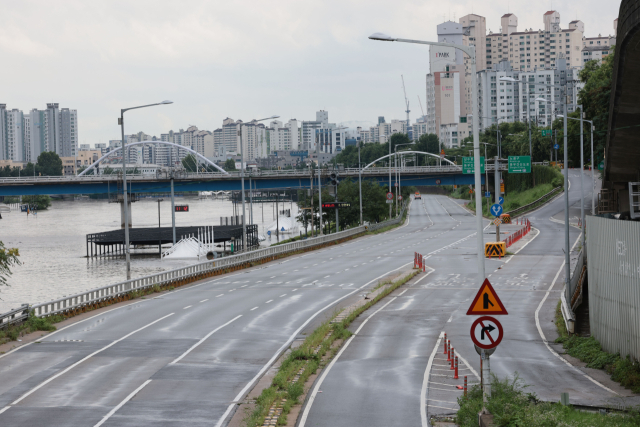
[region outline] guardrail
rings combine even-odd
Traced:
[[[0,328],[26,320],[31,309],[37,317],[81,312],[87,309],[96,308],[106,303],[126,300],[126,296],[131,292],[144,290],[157,286],[161,287],[173,284],[180,285],[247,266],[251,263],[272,261],[281,255],[307,249],[360,234],[369,230],[373,230],[399,223],[407,206],[405,202],[400,214],[396,218],[376,224],[355,227],[341,232],[270,247],[197,264],[102,287],[32,306],[25,304],[20,308],[0,315]]]
[[[506,213],[513,217],[520,215],[529,211],[545,203],[550,199],[555,196],[562,191],[562,187],[560,186],[553,189],[548,193],[531,203],[521,207],[515,209]]]
[[[103,175],[63,176],[15,177],[6,177],[0,178],[0,184],[20,184],[74,182],[116,182],[121,181],[121,176],[117,174]],[[426,166],[394,168],[383,167],[366,169],[362,172],[362,176],[378,176],[393,173],[397,170],[404,174],[419,173],[462,173],[462,166],[445,165],[441,166]],[[245,173],[245,179],[276,178],[295,178],[306,179],[310,178],[309,170],[293,170],[258,170]],[[179,171],[174,176],[174,180],[215,179],[240,179],[240,172],[231,172],[227,175],[219,172],[191,173]],[[127,175],[129,181],[152,181],[171,178],[167,172],[160,172],[156,175],[131,174]],[[357,177],[359,173],[359,168],[345,168],[338,171],[343,176]],[[486,163],[486,171],[495,171],[494,163]],[[507,170],[507,164],[500,164],[498,169],[502,171]],[[330,173],[330,169],[321,169],[322,175]],[[317,177],[317,169],[313,176]]]
[[[29,311],[29,304],[23,304],[20,308],[12,310],[6,313],[0,315],[0,329],[4,328],[9,325],[22,322],[28,319]]]

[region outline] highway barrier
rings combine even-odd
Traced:
[[[529,220],[525,218],[520,218],[522,219],[518,219],[516,223],[519,225],[524,225],[524,227],[516,232],[508,236],[504,241],[506,248],[510,247],[512,245],[523,237],[530,232],[531,228],[531,224]]]
[[[560,193],[561,193],[563,187],[559,186],[549,192],[533,202],[521,207],[515,209],[506,213],[510,215],[512,218],[516,217],[533,210],[549,201]]]
[[[162,290],[185,285],[203,279],[227,273],[271,261],[292,254],[312,250],[330,244],[339,243],[344,240],[358,235],[370,230],[375,230],[400,223],[407,206],[405,202],[400,213],[396,218],[376,224],[355,227],[341,232],[270,247],[222,258],[126,281],[102,287],[43,303],[28,306],[24,304],[21,308],[0,315],[0,327],[21,322],[28,318],[28,312],[33,311],[37,317],[44,317],[56,314],[71,316],[119,302],[125,301],[135,297],[136,293],[151,291],[155,289]]]
[[[493,257],[504,257],[506,254],[506,247],[505,242],[502,241],[498,242],[489,242],[485,243],[485,256],[490,258]]]

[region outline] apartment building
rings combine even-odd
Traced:
[[[528,71],[517,71],[506,59],[495,65],[493,69],[488,69],[478,73],[478,96],[480,121],[478,126],[482,129],[498,123],[518,121],[525,122],[529,120],[535,121],[540,126],[549,126],[558,114],[562,114],[561,105],[553,104],[562,102],[562,90],[555,86],[566,87],[570,103],[577,104],[578,100],[578,94],[584,84],[578,81],[579,68],[569,68],[568,61],[563,58],[558,58],[555,69]],[[517,80],[517,82],[501,81],[503,77]],[[568,112],[573,112],[575,108],[569,105]],[[537,100],[546,98],[546,102]]]
[[[4,159],[25,162],[35,162],[40,153],[47,151],[54,151],[60,156],[74,156],[77,150],[78,142],[78,134],[77,111],[66,108],[60,109],[57,103],[47,104],[47,110],[32,109],[27,115],[17,109],[7,110],[6,104],[0,104],[0,160]]]

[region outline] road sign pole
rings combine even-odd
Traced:
[[[494,182],[495,189],[494,187],[495,193],[495,203],[499,205],[500,195],[500,178],[498,170],[499,165],[498,160],[498,155],[494,159],[494,178],[495,184]],[[496,242],[500,241],[500,229],[499,224],[496,224]]]
[[[482,361],[482,366],[483,388],[483,413],[487,413],[486,405],[488,402],[488,398],[491,397],[491,391],[490,368],[490,356],[483,350],[481,355]]]

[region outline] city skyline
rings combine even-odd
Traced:
[[[13,83],[5,87],[2,102],[25,111],[48,102],[70,105],[78,111],[81,144],[105,143],[119,134],[116,119],[121,108],[168,99],[176,104],[158,109],[130,113],[125,123],[125,131],[156,134],[193,124],[213,131],[226,116],[247,121],[276,114],[285,122],[291,119],[312,120],[316,110],[331,110],[334,123],[357,121],[364,125],[375,125],[375,117],[382,115],[389,120],[406,118],[400,75],[404,75],[413,123],[422,113],[417,98],[419,94],[426,114],[424,77],[429,71],[429,48],[373,43],[366,36],[376,31],[429,40],[437,40],[436,26],[446,20],[456,20],[472,12],[487,17],[486,31],[499,31],[501,15],[510,12],[518,15],[520,28],[540,28],[540,15],[550,8],[521,2],[505,5],[463,3],[440,8],[434,13],[435,1],[418,5],[400,2],[392,8],[357,1],[345,3],[326,2],[306,5],[281,4],[274,9],[248,2],[252,9],[215,3],[195,3],[191,9],[169,4],[156,8],[144,7],[145,3],[130,5],[116,2],[88,4],[69,2],[55,8],[49,5],[12,4],[3,6],[8,25],[0,31],[0,53],[14,66],[2,68],[0,76]],[[588,36],[613,34],[612,21],[616,17],[618,1],[602,12],[600,5],[594,1],[581,4],[579,13],[567,2],[552,5],[562,16],[562,27],[577,18],[584,22]]]

